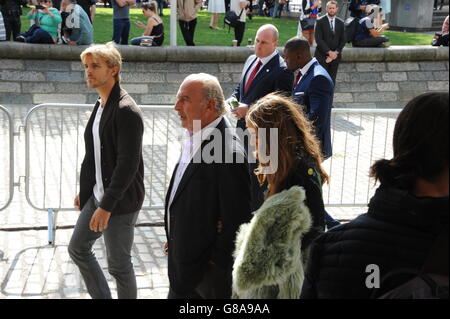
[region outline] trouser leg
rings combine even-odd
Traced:
[[[131,250],[134,240],[134,230],[139,211],[133,213],[121,215],[111,216],[107,228],[104,232],[104,237],[107,255],[109,273],[116,279],[118,298],[121,299],[137,299],[137,289],[136,278],[133,267],[131,254]]]
[[[94,299],[112,299],[108,284],[103,272],[94,254],[92,247],[97,239],[101,237],[102,233],[100,232],[94,232],[89,229],[89,223],[93,214],[97,207],[95,203],[92,196],[84,206],[80,214],[69,244],[68,251],[71,258],[78,267],[83,278],[90,296]]]
[[[243,39],[243,37],[245,30],[245,23],[239,21],[236,26],[234,32],[235,30],[235,38],[238,42],[238,46],[240,46]]]

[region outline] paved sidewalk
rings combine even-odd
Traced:
[[[74,211],[59,211],[57,222],[56,247],[48,246],[47,229],[47,212],[38,210],[30,206],[25,195],[26,190],[22,178],[20,190],[15,186],[13,200],[7,208],[0,212],[0,298],[31,298],[44,299],[67,298],[89,298],[78,270],[68,256],[67,248],[78,214]],[[80,124],[70,112],[64,113],[61,119],[50,111],[45,116],[49,122],[42,128],[43,114],[37,115],[32,122],[33,130],[31,138],[31,164],[29,198],[36,206],[71,207],[76,184],[74,180],[76,173],[71,167],[77,166],[76,159],[84,154],[81,150],[77,155],[72,147],[78,133],[73,123],[78,123],[81,128],[90,112],[82,113]],[[331,202],[347,202],[354,197],[360,202],[365,202],[371,190],[367,177],[369,160],[389,156],[389,146],[383,141],[383,135],[392,131],[395,115],[380,115],[377,121],[365,115],[346,116],[338,115],[333,130],[335,138],[333,164],[328,161],[324,165],[334,181],[331,188],[324,187],[324,198]],[[138,298],[166,298],[168,290],[167,262],[161,248],[165,240],[162,210],[141,211],[136,230],[132,253],[138,285]],[[152,128],[147,135],[144,147],[147,193],[147,205],[161,205],[164,198],[164,186],[179,155],[176,136],[177,119],[174,113],[155,114],[146,123],[146,128]],[[25,171],[25,135],[22,130],[20,137],[15,137],[15,183]],[[349,220],[364,212],[365,208],[342,208],[335,207],[326,209],[337,219]],[[107,271],[103,241],[99,240],[94,247],[115,298],[115,283]],[[4,141],[5,121],[0,113],[0,162],[8,163],[7,145]],[[22,123],[29,108],[22,106],[7,106],[14,118],[16,127]],[[8,164],[0,168],[0,180],[8,180]],[[63,140],[58,139],[60,132],[59,123],[68,124],[62,131],[68,137]],[[0,208],[4,201],[3,194],[7,193],[7,187],[0,185]],[[56,160],[60,151],[65,154],[62,165]],[[47,187],[43,188],[42,169],[45,173]],[[167,141],[163,140],[168,132],[170,136]],[[62,193],[58,190],[60,186],[64,189]],[[371,141],[380,143],[372,146]]]

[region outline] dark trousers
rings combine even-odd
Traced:
[[[186,21],[179,20],[179,25],[184,39],[187,46],[195,46],[194,39],[195,28],[197,23],[197,19],[188,22]]]
[[[160,16],[163,16],[163,0],[157,0],[158,7],[158,11]]]
[[[372,37],[361,40],[356,41],[358,40],[353,41],[353,46],[356,47],[376,47],[381,46],[384,42],[388,42],[389,40],[390,39],[385,36],[380,36],[378,37]]]
[[[2,10],[2,12],[4,23],[6,34],[6,41],[14,41],[15,38],[19,35],[21,27],[21,22],[19,13],[13,12],[3,12]]]
[[[130,28],[130,20],[128,19],[113,19],[113,36],[112,40],[116,43],[118,44],[127,45],[128,43],[129,34]]]
[[[53,44],[55,44],[55,43],[51,35],[46,31],[35,25],[32,25],[29,30],[23,33],[22,33],[18,35],[24,37],[23,41],[29,43]]]
[[[335,60],[330,63],[326,63],[325,60],[327,58],[321,58],[323,57],[316,56],[317,59],[321,66],[326,69],[332,79],[334,84],[336,84],[336,79],[339,65],[340,59]]]
[[[438,0],[434,0],[434,9],[437,9],[438,4]],[[440,7],[439,9],[441,10],[444,4],[444,0],[440,0]]]
[[[244,34],[245,30],[245,22],[238,21],[234,29],[235,37],[238,43],[237,45],[240,46],[243,39]]]
[[[177,292],[170,287],[167,299],[230,299],[231,295],[232,277],[231,278],[232,269],[224,269],[217,265],[208,264],[208,267],[202,280],[192,291],[184,292]]]

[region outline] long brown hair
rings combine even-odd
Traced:
[[[270,136],[270,128],[278,128],[278,168],[274,174],[261,174],[263,165],[269,165],[260,163],[255,172],[260,183],[263,184],[266,180],[269,184],[269,190],[267,198],[281,191],[296,161],[301,154],[300,150],[309,155],[315,162],[323,183],[328,182],[329,178],[327,174],[321,166],[322,156],[319,142],[315,136],[313,127],[300,110],[298,105],[291,99],[278,93],[272,93],[257,101],[249,110],[246,116],[247,127],[257,130],[261,128],[266,128],[266,144],[267,154],[271,153]],[[256,158],[258,154],[256,150]]]

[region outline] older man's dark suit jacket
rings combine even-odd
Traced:
[[[345,35],[345,29],[344,22],[339,18],[335,16],[335,31],[333,34],[327,15],[325,15],[317,20],[315,30],[315,38],[317,45],[315,52],[315,56],[321,65],[326,69],[335,84],[338,67],[341,60],[341,54],[339,54],[337,58],[330,63],[326,63],[327,53],[329,51],[337,51],[341,53],[344,48],[346,42]]]
[[[206,163],[203,157],[200,163],[190,162],[187,167],[177,189],[169,208],[168,206],[174,177],[178,164],[175,168],[166,197],[165,208],[165,220],[167,240],[169,244],[168,263],[168,269],[170,288],[180,294],[187,293],[195,289],[202,280],[210,265],[209,261],[214,262],[216,266],[227,270],[227,276],[231,278],[235,237],[240,224],[248,222],[251,218],[250,201],[250,179],[248,166],[243,148],[239,144],[234,146],[230,143],[231,139],[225,138],[225,129],[229,127],[225,118],[218,123],[217,128],[221,136],[212,135],[202,143],[200,151],[214,154],[221,148],[220,160],[215,160],[211,163]],[[223,223],[222,231],[218,233],[217,225],[219,220]],[[229,155],[235,163],[224,162]],[[231,284],[228,291],[231,297]],[[170,222],[170,234],[167,226]],[[217,149],[212,146],[218,145]]]

